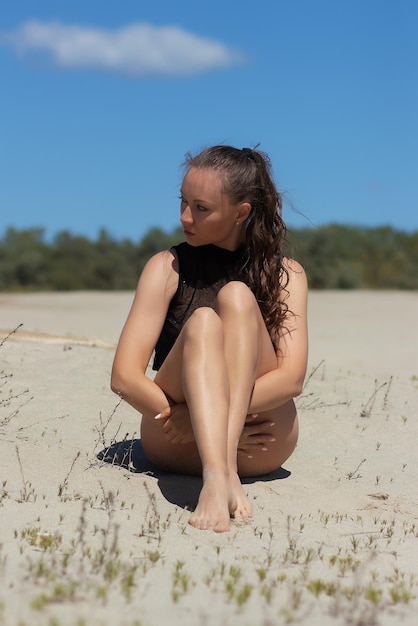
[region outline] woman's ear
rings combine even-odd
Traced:
[[[250,203],[248,202],[242,202],[237,205],[236,220],[240,222],[241,223],[245,222],[249,216],[252,208]]]

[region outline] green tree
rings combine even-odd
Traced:
[[[46,288],[48,277],[48,247],[44,242],[44,228],[27,229],[20,231],[8,227],[0,247],[0,289],[16,290],[41,289]]]
[[[44,229],[36,228],[19,231],[10,227],[0,241],[0,290],[64,290],[97,289],[105,290],[134,289],[141,271],[150,257],[161,250],[169,248],[184,239],[181,227],[168,233],[159,228],[153,228],[137,243],[127,239],[117,240],[103,228],[94,241],[62,230],[50,243],[45,242]],[[407,233],[386,226],[370,229],[334,224],[317,228],[308,228],[289,231],[288,254],[300,261],[306,270],[311,289],[340,289],[363,288],[390,289],[418,289],[418,231]]]

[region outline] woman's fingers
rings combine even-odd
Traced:
[[[187,433],[179,432],[171,419],[167,418],[165,422],[161,424],[161,428],[164,434],[170,443],[177,444],[183,444],[188,443],[194,441],[194,437],[193,433]]]
[[[154,419],[157,420],[161,420],[166,419],[170,416],[171,412],[171,407],[168,407],[160,413],[155,416]]]
[[[267,451],[269,443],[275,442],[276,440],[269,431],[274,424],[275,423],[268,420],[255,424],[245,424],[240,440],[239,449],[246,454],[247,454],[248,458],[253,458],[253,455],[256,450]]]
[[[174,431],[169,431],[166,435],[170,443],[175,444],[184,444],[189,443],[194,440],[192,436],[175,433]]]
[[[255,424],[245,424],[243,431],[244,434],[248,435],[252,435],[260,433],[262,433],[273,426],[274,426],[274,422],[272,422],[268,420]]]
[[[172,426],[169,417],[161,426],[164,433],[167,433],[171,431],[172,430]]]
[[[265,445],[274,442],[276,439],[270,435],[266,434],[261,434],[257,435],[253,435],[249,437],[242,440],[241,442],[242,446],[254,446]]]

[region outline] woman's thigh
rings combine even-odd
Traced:
[[[268,473],[279,467],[292,453],[296,445],[298,433],[298,422],[294,402],[290,401],[286,405],[259,415],[257,419],[250,423],[254,424],[268,420],[275,423],[268,432],[276,440],[267,444],[267,451],[256,449],[249,460],[248,455],[239,451],[237,457],[239,474],[243,476],[254,476]],[[154,420],[152,416],[143,416],[141,434],[144,451],[155,464],[168,471],[192,474],[201,474],[201,465],[196,443],[182,444],[172,444],[163,433],[160,422]],[[209,329],[212,333],[214,329],[214,315],[220,321],[216,312],[206,308],[197,310],[189,319],[156,376],[155,381],[175,403],[185,402],[182,384],[182,369],[185,334],[202,333]],[[277,367],[277,356],[257,304],[254,308],[254,313],[257,317],[259,326],[259,338],[260,346],[257,373],[256,378]]]
[[[246,338],[245,333],[249,332],[247,323],[249,319],[257,324],[250,324],[251,328],[257,330],[251,330],[253,338],[253,333],[257,333],[259,346],[258,355],[258,360],[256,372],[256,378],[277,367],[277,359],[273,344],[261,313],[259,306],[255,297],[247,285],[240,281],[231,281],[224,286],[220,291],[218,295],[217,310],[223,321],[223,311],[226,315],[225,320],[232,321],[232,338],[229,344],[227,334],[230,327],[229,323],[225,323],[226,344],[230,350],[232,340],[236,350],[237,358],[241,358],[239,348],[241,342],[245,344]],[[232,311],[232,315],[228,316]],[[238,334],[239,339],[236,338]]]
[[[290,400],[286,404],[282,406],[264,413],[259,414],[256,420],[251,420],[252,427],[258,423],[269,421],[274,424],[266,430],[263,428],[261,433],[269,435],[276,440],[257,446],[251,448],[251,458],[249,458],[249,452],[243,449],[239,449],[237,457],[239,476],[248,477],[267,474],[281,467],[292,454],[297,444],[299,429],[298,417],[294,401]],[[264,447],[268,449],[263,450]]]
[[[182,382],[182,370],[184,345],[188,337],[196,335],[212,343],[214,337],[223,336],[225,331],[221,316],[214,310],[207,307],[201,307],[196,310],[187,321],[180,333],[175,343],[155,377],[155,381],[176,403],[185,401]],[[277,357],[269,334],[266,327],[259,307],[251,291],[244,284],[239,283],[244,291],[247,291],[253,306],[252,313],[258,322],[259,350],[256,378],[277,367]],[[222,290],[224,298],[228,284]],[[241,336],[241,341],[245,342],[245,336]],[[230,291],[232,297],[236,289]]]
[[[184,353],[185,343],[191,339],[196,339],[209,342],[213,345],[214,342],[222,342],[223,330],[221,320],[217,314],[213,309],[206,307],[201,307],[195,311],[187,321],[181,331],[173,346],[156,375],[154,380],[168,396],[178,403],[185,401],[182,378]]]
[[[237,454],[238,472],[241,477],[249,477],[267,474],[281,467],[293,452],[297,444],[299,428],[297,412],[293,401],[289,401],[283,406],[259,415],[257,420],[251,421],[252,426],[260,422],[270,421],[275,424],[266,431],[275,440],[262,446],[252,447],[250,459],[247,451],[239,449]],[[141,427],[142,444],[145,452],[152,462],[162,469],[167,471],[195,475],[200,475],[202,470],[199,453],[195,442],[184,444],[173,444],[165,436],[158,421],[148,419],[144,416]],[[266,434],[265,428],[262,433]],[[266,446],[267,450],[261,448]]]
[[[199,453],[195,442],[191,442],[186,444],[174,444],[169,441],[162,431],[161,423],[155,420],[150,416],[143,416],[141,426],[141,441],[143,449],[148,458],[158,467],[164,471],[194,475],[201,475],[202,471],[202,467]]]

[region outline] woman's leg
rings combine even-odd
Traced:
[[[159,466],[170,471],[194,474],[203,474],[204,484],[197,508],[190,521],[195,527],[222,530],[228,529],[230,513],[241,518],[251,516],[251,507],[237,475],[259,475],[276,469],[293,452],[297,437],[297,421],[293,403],[258,417],[258,421],[273,420],[269,434],[273,440],[266,446],[252,448],[251,460],[245,451],[236,452],[245,421],[255,378],[277,366],[276,356],[254,296],[243,283],[231,282],[219,292],[217,313],[207,308],[198,309],[187,322],[174,346],[154,380],[176,402],[187,401],[196,442],[185,444],[171,444],[164,435],[160,423],[145,415],[142,424],[142,439],[145,452]]]
[[[217,300],[217,311],[222,321],[224,332],[224,342],[225,360],[229,383],[229,397],[227,454],[230,483],[237,505],[235,513],[235,518],[247,518],[252,516],[252,508],[242,486],[238,475],[237,454],[239,441],[244,427],[255,379],[259,374],[260,364],[263,360],[263,370],[269,370],[276,366],[276,357],[257,303],[252,293],[244,283],[233,280],[220,290]]]
[[[277,469],[290,457],[296,447],[299,429],[296,408],[293,400],[278,408],[262,413],[250,421],[251,430],[260,432],[262,443],[257,444],[260,438],[257,434],[249,436],[256,442],[256,447],[251,446],[251,456],[245,449],[246,437],[243,431],[255,379],[277,367],[277,357],[258,305],[251,291],[241,282],[229,282],[219,293],[217,310],[223,322],[224,334],[225,357],[230,387],[230,398],[228,418],[228,463],[230,478],[234,476],[236,490],[235,495],[238,504],[235,517],[248,517],[248,501],[242,489],[238,476],[246,477],[267,474]],[[240,493],[244,495],[242,502]]]
[[[189,521],[192,525],[202,529],[212,528],[216,531],[222,532],[229,529],[229,519],[236,509],[228,478],[227,449],[229,393],[228,376],[224,359],[224,335],[221,319],[210,309],[200,309],[195,314],[187,329],[183,346],[182,379],[184,396],[190,413],[195,438],[202,465],[203,486],[197,506]]]
[[[201,462],[203,485],[196,510],[189,520],[191,524],[202,529],[211,528],[220,532],[228,530],[230,515],[234,513],[236,506],[229,484],[228,475],[227,452],[229,393],[228,375],[225,364],[223,339],[224,335],[222,321],[215,311],[209,308],[203,307],[196,310],[185,325],[174,346],[157,375],[155,380],[168,395],[176,402],[186,402],[188,406],[198,453]],[[156,430],[151,418],[144,416],[142,432],[144,450],[157,464],[161,453],[159,446],[161,436],[155,439]],[[196,454],[191,444],[180,446],[186,469],[196,463]],[[168,454],[167,462],[158,463],[163,466],[176,465],[176,453],[174,444],[170,444],[171,450],[164,449]],[[190,451],[191,459],[186,458]],[[179,462],[179,471],[183,471]]]

